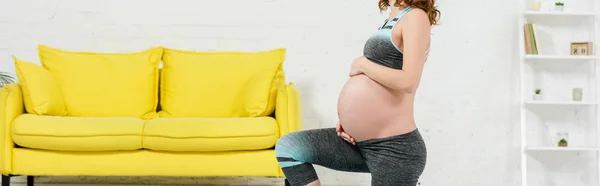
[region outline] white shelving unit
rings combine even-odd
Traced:
[[[526,16],[593,16],[597,15],[593,12],[568,12],[560,11],[562,12],[550,11],[539,11],[527,10],[522,13]]]
[[[568,101],[539,101],[525,100],[524,103],[528,105],[597,105],[597,102],[581,101],[576,102]]]
[[[573,0],[560,1],[565,3],[565,11],[554,11],[547,8],[553,1],[541,0],[546,5],[540,10],[531,10],[530,5],[534,0],[521,0],[521,9],[518,24],[519,41],[520,99],[520,118],[521,144],[520,148],[521,162],[521,185],[526,186],[535,178],[529,175],[529,160],[535,155],[559,155],[563,153],[592,153],[594,158],[586,160],[596,168],[596,172],[590,174],[595,177],[590,181],[583,181],[586,185],[600,185],[600,116],[600,108],[598,104],[600,100],[600,65],[596,64],[600,58],[596,41],[597,25],[597,14],[598,0]],[[562,26],[562,29],[557,29],[558,35],[545,33],[546,38],[536,38],[542,40],[551,37],[564,37],[573,42],[593,42],[593,56],[574,56],[569,53],[569,43],[563,40],[556,42],[547,42],[537,47],[541,50],[539,54],[526,54],[524,30],[524,24],[533,22],[537,26],[548,24],[548,20],[561,22],[552,26]],[[543,130],[531,129],[537,127],[545,127],[543,123],[550,119],[546,118],[561,120],[559,127],[563,128],[576,128],[586,124],[589,128],[576,130],[592,133],[588,138],[581,138],[576,142],[569,141],[569,147],[559,147],[550,140],[552,136],[551,132],[546,132],[545,140],[541,137],[535,138],[531,136],[533,132],[544,137]],[[577,68],[588,70],[588,73],[579,71],[572,76],[586,82],[583,101],[574,101],[567,99],[572,87],[556,85],[552,88],[547,89],[540,87],[543,81],[539,79],[556,77],[558,82],[563,79],[555,73],[563,73],[561,66],[566,70]],[[541,88],[543,95],[545,90],[553,93],[554,97],[545,98],[541,100],[533,100],[534,89]],[[565,34],[565,27],[574,26],[567,20],[574,20],[579,26],[588,24],[589,30],[572,30],[570,34]],[[532,185],[566,185],[570,186],[581,185],[581,183],[561,183],[539,180]],[[547,179],[556,175],[556,172],[545,174],[539,179]],[[542,75],[535,75],[527,69],[536,69],[531,71],[542,71]],[[588,114],[584,116],[578,115],[581,110],[588,110]],[[578,119],[585,120],[585,122],[568,122],[572,119]],[[571,116],[562,117],[561,113],[576,113]],[[569,132],[569,139],[573,139],[579,133],[573,134]],[[544,119],[538,119],[537,126],[531,120],[536,117]],[[588,33],[586,39],[577,33]],[[551,29],[545,29],[544,32],[555,32]],[[549,113],[548,109],[554,109],[555,113]],[[578,4],[578,7],[570,7],[571,4]],[[582,178],[563,178],[576,180]]]
[[[596,60],[600,58],[597,56],[578,56],[558,55],[525,55],[524,58],[528,60],[562,60],[566,62],[576,60]]]

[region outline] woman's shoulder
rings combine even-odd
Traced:
[[[426,11],[420,8],[416,7],[411,7],[411,8],[403,17],[406,21],[404,22],[409,22],[412,24],[417,24],[421,22],[429,24],[429,17]]]
[[[424,9],[417,7],[411,7],[411,9],[407,12],[406,12],[405,16],[416,17],[423,17],[428,18],[428,14],[427,13]]]

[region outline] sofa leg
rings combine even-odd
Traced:
[[[4,186],[10,186],[10,179],[11,177],[7,175],[2,175],[1,185]]]
[[[27,186],[34,186],[34,176],[27,176]]]
[[[286,178],[284,181],[285,182],[285,186],[291,186],[291,185]]]

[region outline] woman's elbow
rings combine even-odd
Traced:
[[[412,83],[407,83],[405,84],[397,84],[397,85],[394,89],[400,92],[411,94],[414,94],[416,91],[418,87],[418,84]]]
[[[406,87],[402,90],[406,93],[411,94],[415,94],[417,89],[417,86],[409,86],[407,87]]]

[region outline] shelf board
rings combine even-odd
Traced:
[[[594,16],[597,14],[594,12],[571,12],[565,11],[567,12],[549,11],[525,11],[524,13],[525,15],[540,16]]]
[[[532,100],[528,100],[524,102],[527,104],[546,105],[595,105],[598,103],[594,102],[584,101],[579,102],[571,101],[542,101]]]
[[[595,147],[526,147],[525,149],[529,151],[598,151],[599,149]]]
[[[600,58],[599,56],[584,56],[566,55],[537,55],[527,54],[526,56],[525,54],[525,59],[532,59],[545,60],[543,59],[550,60],[595,60]]]

